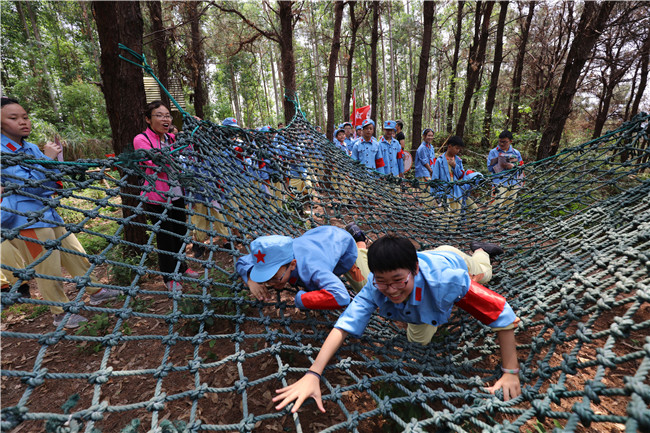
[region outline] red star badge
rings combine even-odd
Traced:
[[[253,255],[256,257],[257,261],[257,263],[261,262],[265,263],[265,262],[264,258],[266,254],[261,253],[261,250],[258,250],[258,253]]]

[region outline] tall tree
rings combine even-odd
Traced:
[[[432,37],[432,30],[435,11],[435,1],[424,1],[423,6],[423,25],[422,46],[420,54],[420,61],[414,98],[412,126],[412,146],[415,147],[421,142],[422,118],[428,71]]]
[[[359,15],[356,15],[355,9],[356,1],[347,1],[350,15],[350,44],[348,50],[347,73],[345,97],[345,101],[343,109],[343,116],[344,120],[350,119],[350,104],[352,93],[352,79],[354,54],[357,42],[357,34],[360,26],[367,16],[368,8],[363,8]]]
[[[377,116],[378,108],[378,73],[377,52],[377,48],[379,36],[379,15],[380,13],[379,8],[380,4],[379,1],[373,1],[371,8],[373,12],[373,17],[371,35],[371,69],[370,73],[371,77],[371,94],[372,116],[377,122],[378,118]]]
[[[582,69],[589,58],[615,4],[613,1],[606,1],[602,3],[590,2],[585,3],[576,34],[570,48],[560,84],[547,125],[544,130],[537,151],[537,160],[543,159],[556,153],[565,124],[570,112],[573,98],[577,90],[577,83],[580,78]]]
[[[327,121],[326,130],[327,136],[331,141],[333,138],[335,116],[334,95],[336,69],[340,48],[341,25],[342,21],[344,4],[343,0],[339,0],[335,2],[334,10],[335,14],[334,25],[334,31],[332,39],[332,43],[330,53],[328,73],[328,82],[326,98],[327,104]]]
[[[630,118],[638,114],[641,100],[646,88],[648,80],[648,73],[650,57],[650,32],[648,32],[645,39],[641,50],[639,54],[641,66],[640,81],[639,87],[630,112]]]
[[[496,96],[502,60],[503,60],[503,37],[508,5],[508,1],[500,1],[500,11],[498,21],[494,52],[493,68],[491,73],[490,84],[486,100],[484,120],[483,121],[483,138],[489,143],[492,118],[492,112],[494,107]]]
[[[476,18],[474,40],[470,50],[467,72],[467,83],[461,110],[456,128],[456,135],[463,136],[467,119],[472,98],[475,92],[475,87],[481,82],[479,80],[483,67],[489,33],[489,26],[491,13],[494,5],[494,1],[477,2],[476,7],[475,20]]]
[[[207,102],[207,92],[205,84],[205,59],[202,39],[200,27],[200,21],[202,14],[199,10],[200,2],[196,1],[183,2],[185,10],[186,19],[190,24],[190,43],[189,51],[185,58],[188,67],[190,71],[191,80],[191,84],[194,90],[194,106],[196,115],[201,118],[205,117],[204,108]]]
[[[139,68],[119,59],[120,51],[117,44],[122,43],[136,52],[142,52],[143,21],[139,2],[115,2],[93,1],[92,5],[98,33],[101,51],[101,60],[100,71],[107,112],[111,126],[113,151],[117,155],[132,149],[133,138],[145,128],[142,110],[146,102],[142,73]],[[137,198],[140,192],[137,177],[131,175],[128,179],[128,185],[122,186],[123,218],[127,221],[139,222],[143,225],[125,224],[125,240],[138,244],[146,243],[143,215],[135,216],[133,210],[141,203]]]
[[[452,132],[453,113],[456,96],[456,80],[461,38],[462,30],[462,21],[464,1],[460,0],[457,5],[456,26],[454,36],[454,52],[451,67],[451,72],[449,92],[449,100],[447,108],[447,132],[450,133]]]
[[[516,61],[513,76],[511,99],[511,111],[512,131],[516,132],[518,131],[520,115],[519,110],[522,76],[526,52],[526,46],[528,41],[529,33],[533,17],[536,1],[530,1],[528,4],[528,11],[525,22],[521,30],[521,37]]]
[[[161,83],[165,88],[169,89],[169,81],[168,83],[169,72],[167,50],[167,34],[163,27],[161,0],[155,0],[146,2],[148,9],[151,22],[152,23],[151,40],[156,59],[156,74]],[[161,99],[169,108],[170,104],[169,98],[165,92],[161,92]]]

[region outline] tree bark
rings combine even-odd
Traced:
[[[480,35],[475,30],[474,45],[468,60],[467,83],[463,103],[456,129],[456,135],[463,136],[471,102],[484,63],[487,44],[487,40],[489,35],[489,25],[491,13],[494,5],[494,1],[489,1],[482,4],[477,2],[477,11],[476,16],[480,23]],[[479,31],[479,25],[474,28]],[[479,14],[479,7],[483,13]]]
[[[156,0],[146,2],[148,9],[150,18],[152,25],[152,32],[153,36],[152,45],[156,58],[156,70],[157,76],[163,86],[169,90],[169,69],[167,59],[167,36],[163,26],[161,1]],[[161,99],[166,106],[170,107],[170,102],[169,98],[165,92],[161,92]]]
[[[450,85],[449,100],[447,108],[447,132],[451,134],[453,127],[453,114],[456,95],[456,79],[462,29],[462,17],[464,1],[458,1],[457,20],[455,34],[454,38],[455,44],[453,58],[451,66],[452,69],[450,81]]]
[[[348,51],[347,74],[344,109],[343,112],[345,122],[350,118],[350,105],[352,93],[353,60],[357,41],[357,35],[359,27],[367,15],[367,9],[365,9],[361,16],[357,17],[355,13],[355,1],[350,1],[348,2],[350,17],[350,24],[351,30],[350,37],[351,37]]]
[[[312,49],[313,63],[315,72],[314,77],[316,82],[316,86],[318,94],[318,101],[323,101],[323,96],[322,73],[320,62],[320,57],[318,52],[318,48],[321,44],[316,24],[314,20],[314,16],[313,11],[314,3],[310,2],[309,5],[310,28],[312,35]],[[315,104],[315,118],[318,125],[322,125],[324,122],[323,110],[321,104]]]
[[[199,10],[200,2],[196,1],[191,1],[183,3],[186,9],[187,20],[190,22],[190,51],[186,58],[186,62],[190,70],[192,81],[192,86],[194,89],[194,104],[195,114],[201,118],[205,118],[204,110],[207,100],[207,91],[205,85],[205,63],[200,26],[200,17]]]
[[[342,21],[344,4],[342,0],[335,1],[334,12],[334,31],[333,35],[329,61],[328,76],[328,82],[326,98],[327,104],[327,119],[326,132],[328,139],[332,140],[333,136],[335,117],[334,94],[335,87],[336,69],[340,48],[341,25]]]
[[[594,2],[586,2],[580,20],[576,34],[570,48],[560,84],[550,115],[549,120],[540,140],[537,153],[537,160],[543,159],[556,153],[561,135],[570,112],[573,98],[577,89],[577,84],[583,67],[591,55],[596,42],[601,34],[615,2],[611,1],[606,1],[601,4]]]
[[[516,61],[513,75],[512,92],[511,100],[512,100],[511,108],[512,112],[512,125],[511,130],[514,132],[518,132],[520,115],[519,110],[522,77],[526,51],[526,46],[528,41],[529,33],[533,17],[536,1],[530,1],[528,4],[528,12],[525,23],[522,29],[521,40]]]
[[[93,1],[92,5],[98,33],[101,52],[100,74],[102,78],[107,111],[112,133],[112,144],[114,152],[117,156],[125,151],[132,151],[133,138],[146,128],[142,113],[146,100],[141,70],[128,62],[119,59],[120,51],[117,43],[122,43],[136,52],[142,52],[142,44],[143,22],[139,2],[115,2]],[[129,222],[138,222],[144,224],[145,220],[142,215],[134,218],[133,210],[141,204],[139,198],[138,176],[128,176],[128,186],[121,186],[121,193],[123,218]],[[147,241],[145,227],[125,223],[124,228],[125,241],[144,245]]]
[[[417,147],[421,141],[422,118],[428,71],[432,36],[432,29],[435,12],[435,1],[424,1],[423,6],[423,27],[422,46],[420,56],[420,61],[416,87],[414,97],[412,125],[412,137],[411,141],[413,149]]]
[[[378,77],[377,50],[378,38],[379,16],[379,1],[374,1],[371,6],[373,13],[373,20],[371,34],[371,69],[370,73],[371,77],[371,94],[372,116],[377,122],[378,94]],[[375,132],[376,134],[376,127]]]
[[[483,133],[484,137],[489,143],[492,118],[492,112],[494,107],[500,72],[500,69],[503,58],[503,37],[508,5],[508,1],[500,1],[500,11],[498,21],[497,32],[494,51],[494,56],[493,67],[490,80],[490,84],[486,100],[485,113],[483,124]]]
[[[284,107],[285,124],[287,124],[292,120],[295,113],[294,105],[287,99],[295,100],[296,96],[295,61],[293,45],[293,31],[294,25],[293,20],[292,1],[279,1],[280,37],[280,43],[282,67],[282,72],[285,90]]]
[[[393,47],[392,27],[391,24],[392,20],[391,15],[391,3],[388,3],[388,18],[389,40],[390,71],[391,79],[391,118],[396,119],[396,106],[395,87],[396,89],[395,80],[394,50]]]
[[[638,54],[641,56],[641,70],[639,86],[636,97],[634,100],[630,114],[630,118],[634,117],[639,112],[639,108],[641,100],[646,88],[648,80],[648,73],[650,57],[650,31],[646,36],[641,53]]]

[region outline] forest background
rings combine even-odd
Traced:
[[[405,121],[406,149],[417,149],[423,127],[433,128],[438,146],[451,134],[463,135],[471,153],[484,156],[502,129],[514,130],[517,145],[528,162],[555,154],[559,149],[595,138],[650,107],[647,87],[650,50],[650,4],[643,1],[615,2],[567,2],[545,1],[512,2],[450,1],[426,2],[407,0],[402,1],[232,2],[137,1],[133,2],[22,1],[2,2],[1,94],[18,99],[26,107],[34,123],[31,141],[42,143],[56,135],[61,135],[67,160],[98,157],[128,150],[134,136],[145,128],[142,110],[145,104],[142,70],[118,58],[117,42],[144,54],[163,83],[181,82],[188,112],[219,123],[224,117],[236,117],[240,125],[250,128],[290,121],[294,109],[283,96],[298,97],[306,117],[331,137],[334,127],[350,117],[352,90],[358,106],[372,104],[376,124],[392,118]]]

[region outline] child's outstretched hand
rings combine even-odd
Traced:
[[[507,401],[521,395],[521,387],[519,378],[518,374],[504,373],[500,379],[491,387],[486,388],[490,393],[494,394],[498,389],[502,388],[504,396],[504,401]]]
[[[293,413],[297,412],[300,407],[305,400],[311,397],[316,401],[317,406],[321,412],[325,413],[326,412],[321,399],[320,383],[319,378],[315,375],[307,373],[297,382],[282,389],[276,390],[277,396],[272,399],[273,402],[281,401],[275,408],[276,410],[280,410],[290,403],[296,401],[291,411]]]

